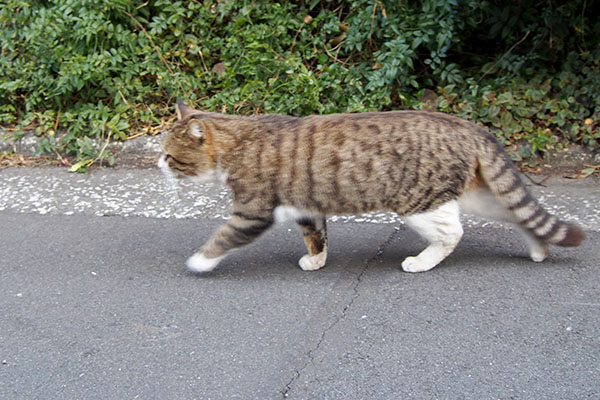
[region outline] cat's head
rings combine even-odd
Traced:
[[[211,155],[212,139],[212,133],[206,122],[207,114],[187,106],[178,100],[176,106],[177,120],[167,133],[162,145],[162,153],[158,161],[158,166],[168,178],[189,178],[199,181],[223,180],[219,176],[218,166]]]

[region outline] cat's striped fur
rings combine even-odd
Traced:
[[[417,257],[408,257],[402,264],[404,270],[414,272],[429,270],[451,253],[463,234],[459,218],[459,207],[465,211],[514,223],[522,230],[529,243],[531,258],[540,262],[547,256],[547,243],[563,246],[578,246],[585,237],[579,226],[563,222],[546,212],[527,191],[512,163],[498,143],[488,132],[468,121],[441,113],[418,111],[399,111],[376,113],[338,114],[298,118],[276,115],[245,117],[201,112],[177,103],[178,120],[165,138],[159,165],[167,174],[201,180],[218,178],[232,188],[234,195],[232,216],[187,263],[195,271],[209,271],[231,250],[249,243],[273,224],[276,209],[291,210],[303,233],[308,252],[299,262],[303,269],[317,269],[325,265],[327,246],[325,215],[368,212],[375,210],[391,210],[406,218],[408,224],[431,243]]]

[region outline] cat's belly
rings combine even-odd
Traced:
[[[305,210],[291,206],[279,206],[275,208],[275,209],[273,214],[276,222],[278,223],[287,221],[292,220],[296,221],[307,217],[311,218],[315,216],[315,213]]]

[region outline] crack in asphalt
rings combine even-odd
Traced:
[[[401,230],[399,227],[395,227],[394,230],[384,242],[378,246],[376,254],[365,262],[361,270],[356,276],[354,285],[351,290],[353,294],[351,298],[343,308],[341,314],[328,326],[323,330],[319,339],[316,345],[306,353],[307,359],[300,368],[296,370],[294,375],[290,381],[285,385],[283,390],[280,392],[284,399],[288,397],[292,389],[292,385],[298,380],[304,371],[310,364],[314,364],[314,355],[319,349],[324,342],[327,334],[330,331],[341,321],[346,317],[348,311],[360,295],[358,289],[362,281],[363,276],[366,272],[370,264],[383,255],[386,247],[394,240],[397,238]]]

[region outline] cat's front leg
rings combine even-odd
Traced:
[[[304,270],[317,270],[325,265],[327,256],[327,239],[326,220],[325,216],[320,216],[315,218],[309,217],[304,217],[297,220],[297,222],[303,234],[303,238],[309,254],[303,256],[299,261],[299,266]]]
[[[245,245],[251,242],[271,226],[273,222],[273,218],[271,213],[246,213],[239,211],[234,211],[230,219],[218,228],[204,245],[199,252],[190,257],[186,263],[188,269],[194,272],[207,272],[213,270],[218,264],[227,254],[231,250]]]

